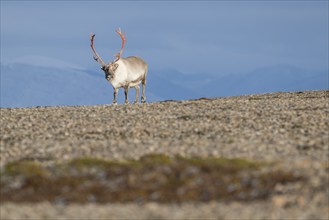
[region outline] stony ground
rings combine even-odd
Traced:
[[[280,218],[299,219],[328,219],[328,182],[329,108],[329,91],[308,91],[295,93],[278,93],[211,99],[204,99],[185,101],[171,101],[145,104],[62,107],[50,107],[1,109],[1,134],[0,139],[1,167],[12,161],[23,160],[35,160],[46,165],[79,157],[92,157],[121,160],[136,159],[151,153],[158,153],[174,156],[178,155],[188,157],[194,156],[205,157],[245,158],[251,160],[274,161],[275,166],[283,170],[292,170],[303,174],[308,179],[301,183],[276,186],[271,197],[263,201],[242,202],[238,201],[227,202],[222,200],[206,203],[160,204],[156,203],[134,204],[71,204],[67,206],[48,202],[19,204],[1,201],[1,219],[43,218],[56,219],[60,218],[93,219],[99,218],[114,219],[138,219],[142,218],[179,219],[233,219],[245,218],[276,219]]]

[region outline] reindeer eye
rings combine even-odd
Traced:
[[[108,71],[110,69],[108,67],[104,66],[100,68],[104,71]]]

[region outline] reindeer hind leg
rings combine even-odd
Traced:
[[[145,90],[146,84],[146,78],[144,78],[142,82],[142,93],[141,102],[144,103],[146,102]]]

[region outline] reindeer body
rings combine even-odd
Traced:
[[[114,88],[127,87],[125,86],[132,87],[133,87],[140,84],[143,80],[145,80],[148,68],[148,67],[144,60],[141,58],[134,56],[130,56],[132,57],[122,58],[116,62],[118,66],[114,73],[113,77],[108,79],[108,80],[112,85]]]
[[[108,71],[104,70],[105,72],[106,78],[112,85],[114,89],[114,98],[113,102],[116,103],[117,95],[119,88],[125,88],[125,102],[128,103],[128,89],[134,87],[136,88],[136,94],[135,103],[139,102],[138,101],[139,93],[140,88],[139,87],[142,83],[142,102],[146,102],[145,91],[146,81],[146,77],[148,69],[148,65],[146,63],[142,58],[134,56],[129,57],[120,59],[116,62],[117,66],[113,71]]]
[[[113,103],[116,104],[117,100],[118,88],[124,88],[125,92],[125,103],[129,103],[128,98],[128,92],[129,88],[134,87],[136,90],[136,94],[135,103],[138,103],[138,100],[140,88],[140,84],[142,84],[142,96],[141,101],[144,102],[146,101],[145,92],[146,81],[146,77],[148,69],[148,65],[146,63],[142,58],[134,56],[129,57],[125,58],[120,58],[126,41],[125,36],[120,29],[116,30],[116,31],[120,36],[122,40],[122,46],[120,52],[115,55],[117,58],[113,61],[106,64],[101,58],[96,51],[94,47],[94,39],[95,35],[90,32],[91,47],[94,54],[94,59],[101,64],[101,68],[105,73],[105,77],[112,85],[114,89],[114,96]]]

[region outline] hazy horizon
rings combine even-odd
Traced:
[[[123,56],[137,55],[143,57],[149,64],[149,75],[155,75],[160,72],[166,76],[174,72],[185,74],[187,78],[180,78],[180,82],[189,81],[189,75],[198,75],[207,79],[229,77],[236,80],[236,87],[245,76],[265,67],[267,77],[258,83],[266,83],[277,74],[283,82],[287,79],[282,74],[275,72],[279,67],[288,67],[282,72],[289,72],[292,68],[304,73],[328,72],[328,1],[181,1],[177,2],[169,1],[125,1],[121,2],[113,1],[1,1],[1,78],[2,82],[1,93],[9,94],[17,89],[11,76],[3,66],[20,63],[42,67],[69,69],[95,72],[103,77],[99,64],[93,61],[89,38],[89,32],[95,33],[95,47],[105,61],[110,61],[121,46],[121,40],[114,30],[119,27],[126,33],[127,41]],[[177,89],[177,93],[173,93],[172,99],[178,99],[176,95],[183,87],[174,87],[176,82],[166,85],[168,90]],[[18,78],[24,74],[24,70],[17,69],[14,75]],[[25,81],[30,84],[28,93],[39,92],[30,86],[36,82]],[[93,90],[97,84],[91,84],[86,90]],[[78,75],[71,84],[77,84],[80,80]],[[54,83],[48,80],[41,82],[50,86]],[[3,86],[8,80],[14,83],[9,86]],[[328,77],[316,81],[327,81]],[[288,88],[294,88],[299,85],[295,84]],[[281,87],[274,84],[272,88]],[[208,96],[220,94],[215,92]],[[278,80],[272,83],[282,83]],[[300,81],[291,81],[292,84]],[[299,77],[297,72],[294,77]]]

